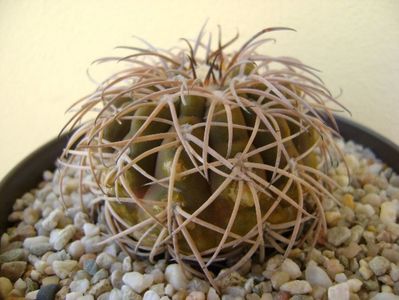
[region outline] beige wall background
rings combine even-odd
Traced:
[[[64,112],[71,103],[94,89],[94,85],[87,78],[86,69],[93,59],[118,53],[112,48],[117,45],[139,45],[132,35],[140,36],[161,47],[171,47],[178,43],[179,37],[194,37],[205,20],[209,18],[208,29],[216,33],[218,24],[222,25],[226,39],[233,36],[238,28],[241,42],[262,28],[272,26],[287,26],[295,28],[298,32],[281,32],[271,34],[278,39],[276,44],[263,49],[271,54],[294,56],[323,71],[321,76],[335,95],[343,90],[341,100],[353,114],[353,119],[374,129],[399,144],[399,1],[350,0],[342,1],[290,1],[264,0],[240,1],[234,0],[180,1],[174,0],[160,1],[76,1],[0,0],[0,179],[25,156],[57,134],[68,119]]]

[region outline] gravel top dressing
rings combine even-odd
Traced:
[[[108,236],[104,221],[99,218],[95,224],[90,223],[90,217],[80,210],[82,200],[84,207],[93,201],[93,194],[87,193],[80,199],[78,191],[78,179],[72,171],[63,185],[67,195],[64,205],[60,199],[58,173],[44,172],[44,180],[38,187],[16,200],[9,220],[12,225],[1,237],[0,262],[1,266],[0,289],[0,299],[100,299],[104,300],[129,299],[157,300],[176,299],[226,299],[268,300],[273,299],[361,299],[388,300],[399,299],[399,226],[396,222],[399,208],[399,177],[383,164],[367,149],[353,143],[338,142],[351,173],[349,178],[343,163],[330,170],[328,174],[342,186],[333,192],[340,204],[330,199],[324,199],[322,203],[328,226],[328,232],[320,237],[314,249],[306,244],[301,248],[294,248],[287,258],[269,251],[265,263],[257,263],[256,256],[243,267],[222,280],[220,295],[205,280],[186,276],[177,263],[160,259],[154,264],[128,256],[115,244],[100,244]]]

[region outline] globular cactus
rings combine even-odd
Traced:
[[[267,56],[255,52],[258,47],[271,40],[259,38],[265,33],[289,28],[269,28],[259,32],[234,52],[226,54],[226,50],[238,37],[223,44],[220,35],[217,48],[212,50],[211,39],[205,43],[205,31],[201,31],[197,39],[192,42],[185,40],[188,49],[159,50],[147,43],[148,49],[124,47],[134,52],[128,56],[102,59],[97,62],[116,60],[129,66],[102,82],[94,93],[80,101],[81,106],[71,120],[73,128],[80,123],[65,150],[60,164],[91,173],[92,183],[87,185],[99,196],[99,212],[104,215],[111,236],[105,242],[115,240],[127,253],[148,257],[152,260],[159,254],[167,253],[182,265],[186,271],[205,276],[216,286],[214,275],[209,269],[212,264],[229,262],[230,270],[238,270],[257,250],[262,261],[267,249],[271,248],[287,254],[295,246],[325,230],[324,214],[320,202],[323,197],[333,197],[329,191],[334,182],[324,174],[337,149],[332,135],[336,132],[325,124],[326,118],[335,123],[328,103],[338,104],[315,74],[314,69],[292,58]],[[90,112],[96,112],[93,120],[81,121]]]

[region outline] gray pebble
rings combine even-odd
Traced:
[[[380,256],[376,256],[369,262],[369,266],[375,275],[379,276],[384,274],[389,270],[390,266],[390,262],[384,257]]]
[[[327,237],[328,242],[335,246],[339,246],[345,243],[351,236],[351,230],[346,227],[338,226],[336,227],[334,227],[328,230]]]
[[[37,296],[36,300],[54,300],[57,293],[60,289],[60,286],[56,284],[49,284],[51,285],[46,285],[41,287],[37,295]]]
[[[105,253],[101,253],[97,256],[96,261],[97,264],[100,268],[109,269],[111,266],[115,261],[115,257],[110,255],[111,254]]]
[[[84,270],[78,270],[74,276],[73,279],[76,280],[86,279],[90,280],[91,279],[91,275],[87,272]]]
[[[98,267],[95,260],[91,259],[88,259],[84,261],[83,265],[83,269],[91,275],[93,275],[98,271]]]
[[[49,238],[45,236],[36,236],[38,237],[33,237],[25,239],[23,244],[25,249],[29,250],[30,253],[35,255],[40,256],[53,249],[53,248],[49,242]]]
[[[5,262],[20,261],[26,261],[27,259],[27,252],[23,249],[15,249],[4,252],[0,256],[0,264],[7,263]]]
[[[109,275],[108,271],[104,269],[100,269],[100,270],[96,272],[93,276],[91,280],[91,283],[94,284],[98,283],[99,281],[109,277]]]
[[[114,271],[113,271],[111,275],[111,283],[114,288],[116,288],[120,289],[122,285],[122,278],[124,273],[122,271],[118,270]]]

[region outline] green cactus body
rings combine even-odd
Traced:
[[[184,176],[178,174],[194,167],[188,155],[183,151],[177,162],[176,169],[176,176],[174,184],[173,203],[180,205],[187,213],[193,213],[211,196],[211,191],[208,182],[200,173],[196,173]],[[194,96],[187,96],[184,103],[180,99],[180,108],[179,123],[182,125],[186,124],[193,125],[201,122],[204,115],[206,104],[206,99]],[[169,148],[158,152],[156,162],[155,177],[159,179],[165,178],[171,176],[171,168],[176,152],[176,148]],[[208,249],[216,244],[217,236],[208,229],[199,225],[191,224],[188,228],[190,233],[196,241],[198,249],[201,251]],[[154,201],[167,202],[168,190],[166,187],[155,184],[150,187],[143,199]],[[215,223],[215,220],[220,220],[218,214],[222,211],[219,209],[215,209],[215,203],[200,214],[200,218],[211,223]],[[162,227],[158,226],[145,239],[143,243],[149,246],[154,243]],[[180,244],[181,250],[188,253],[190,252],[189,246],[185,242],[183,237],[180,234],[178,238]],[[204,128],[196,128],[191,133],[198,138],[203,139]],[[146,208],[153,214],[160,212],[161,208],[157,205],[150,205]],[[139,221],[143,221],[149,217],[143,210],[139,210],[138,215]],[[199,147],[192,145],[199,156],[201,153]],[[165,139],[164,144],[174,140],[172,139]],[[137,233],[137,237],[140,237],[140,233]]]
[[[113,142],[121,140],[129,131],[130,126],[131,122],[130,120],[123,120],[121,121],[113,120],[110,124],[105,127],[103,131],[103,138],[111,142]],[[131,100],[131,98],[127,97],[123,97],[116,100],[114,104],[115,107],[120,108],[125,104],[128,104]]]

